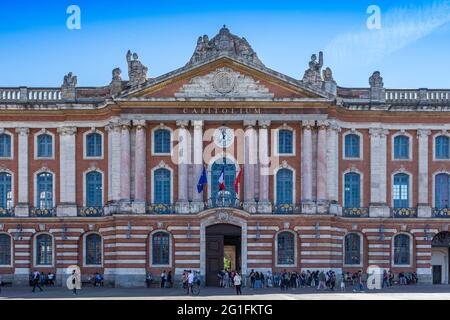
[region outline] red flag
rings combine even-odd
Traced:
[[[234,187],[235,193],[238,193],[238,187],[241,180],[241,176],[242,176],[243,169],[240,169],[240,170],[237,177],[236,178],[234,182]]]

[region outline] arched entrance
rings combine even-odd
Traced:
[[[208,286],[218,286],[219,281],[217,276],[220,271],[227,268],[241,272],[242,266],[241,252],[242,246],[242,232],[241,227],[235,225],[223,223],[219,223],[206,227],[206,284]]]
[[[450,250],[450,232],[440,232],[433,237],[432,244],[432,253],[431,262],[432,268],[433,284],[450,284],[450,272],[449,268]]]

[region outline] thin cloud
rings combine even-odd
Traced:
[[[338,35],[329,45],[326,50],[328,56],[333,65],[351,62],[353,66],[362,66],[371,64],[378,61],[428,35],[440,27],[445,25],[450,22],[450,1],[439,2],[435,2],[430,5],[422,7],[410,7],[394,9],[385,13],[381,10],[381,29],[375,29],[371,30],[364,26],[364,29],[353,33],[347,33]]]

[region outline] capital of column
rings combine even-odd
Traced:
[[[184,129],[186,127],[189,125],[189,120],[177,120],[176,123],[177,126]]]
[[[420,138],[428,137],[431,133],[431,130],[427,129],[418,129],[417,132],[417,137]]]
[[[75,127],[71,127],[67,126],[69,127],[61,127],[57,128],[57,132],[62,136],[69,135],[73,135],[77,132],[77,128]]]
[[[258,123],[260,128],[265,129],[266,129],[270,126],[271,122],[270,120],[259,120]]]
[[[329,133],[331,131],[340,132],[341,130],[341,128],[337,122],[338,121],[333,120],[329,120],[328,123],[329,123],[328,128]]]
[[[305,120],[301,121],[301,123],[302,127],[306,130],[311,130],[315,125],[315,120]]]
[[[317,125],[319,129],[320,130],[324,130],[329,126],[329,122],[326,120],[319,120],[317,121]]]
[[[131,125],[131,121],[129,120],[123,119],[119,121],[119,124],[122,130],[129,130],[129,129]]]
[[[132,121],[133,125],[134,126],[135,126],[137,130],[141,130],[145,128],[146,126],[146,120],[141,119],[137,119]]]
[[[245,120],[244,119],[243,124],[246,129],[246,130],[251,129],[255,126],[256,126],[256,120]]]
[[[194,128],[194,130],[198,130],[202,128],[204,123],[203,120],[191,120],[191,124]]]
[[[28,129],[30,128],[21,127],[20,128],[16,128],[16,133],[17,133],[22,136],[24,136],[28,135],[30,130]]]
[[[115,132],[119,132],[121,127],[119,123],[116,121],[110,121],[105,127],[106,131]]]
[[[383,138],[387,136],[389,134],[389,130],[381,128],[370,128],[369,130],[369,134],[370,136]]]

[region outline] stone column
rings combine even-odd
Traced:
[[[370,192],[371,196],[369,211],[370,217],[389,217],[390,215],[389,206],[388,208],[386,193],[387,195],[387,138],[388,130],[380,128],[373,128],[369,130],[370,138],[370,170],[371,188]]]
[[[120,183],[121,161],[121,129],[120,125],[117,121],[111,121],[109,125],[106,127],[108,134],[108,142],[109,146],[108,155],[108,169],[109,173],[108,180],[109,181],[108,186],[108,203],[114,203],[120,201]]]
[[[120,136],[121,145],[120,150],[121,150],[120,157],[120,208],[121,212],[130,212],[132,208],[131,207],[130,199],[131,169],[131,159],[130,154],[131,150],[130,143],[130,124],[131,124],[129,120],[122,120],[120,123],[121,127]]]
[[[313,202],[312,191],[312,184],[313,180],[312,173],[313,169],[312,168],[312,129],[315,124],[315,121],[308,120],[306,121],[302,121],[303,132],[302,155],[302,191],[303,195],[302,200],[302,212],[307,213],[315,213],[316,209]]]
[[[178,162],[178,200],[176,204],[176,211],[179,213],[189,213],[190,209],[188,199],[188,177],[189,149],[188,151],[189,133],[186,128],[190,121],[182,121],[180,120],[176,122],[178,129],[178,156],[177,160]]]
[[[269,152],[268,127],[270,126],[270,121],[259,121],[259,167],[260,171],[259,192],[259,200],[257,209],[259,213],[268,213],[272,212],[272,206],[269,199],[269,169],[270,165]]]
[[[20,217],[25,217],[29,216],[29,177],[28,162],[29,152],[28,148],[29,130],[28,128],[17,128],[16,131],[18,134],[18,152],[17,156],[18,162],[18,193],[17,204],[15,208],[15,216]]]
[[[328,212],[327,185],[327,164],[326,160],[327,142],[326,132],[328,124],[328,121],[317,121],[318,128],[317,151],[317,170],[316,174],[317,200],[317,213],[323,214]]]
[[[135,195],[133,205],[133,213],[145,213],[146,205],[146,177],[147,173],[146,162],[146,120],[133,120],[133,125],[136,126],[135,135],[136,133],[135,146],[135,180],[134,178],[135,186]]]
[[[60,195],[59,204],[57,208],[57,216],[77,216],[76,195],[76,135],[77,127],[62,127],[57,129],[60,136],[60,190]]]
[[[331,121],[327,131],[328,134],[327,139],[327,183],[326,181],[327,189],[327,197],[330,204],[329,208],[330,214],[341,214],[341,210],[339,210],[338,200],[339,180],[339,152],[338,145],[339,133],[340,129],[336,122],[337,121]]]
[[[255,132],[254,126],[256,125],[256,120],[249,121],[244,121],[245,132],[244,135],[244,169],[243,173],[244,177],[244,201],[243,205],[245,211],[252,213],[256,213],[255,190],[255,168],[257,157],[256,130]]]
[[[195,120],[191,122],[193,129],[193,146],[192,150],[193,154],[193,182],[192,184],[194,189],[193,192],[193,200],[191,206],[191,211],[195,213],[203,210],[204,206],[203,196],[203,192],[199,193],[197,189],[197,184],[201,176],[203,169],[203,128],[203,120]]]
[[[428,199],[429,194],[428,183],[428,156],[429,144],[428,142],[431,131],[426,129],[417,129],[418,147],[418,217],[431,217],[431,206]]]

